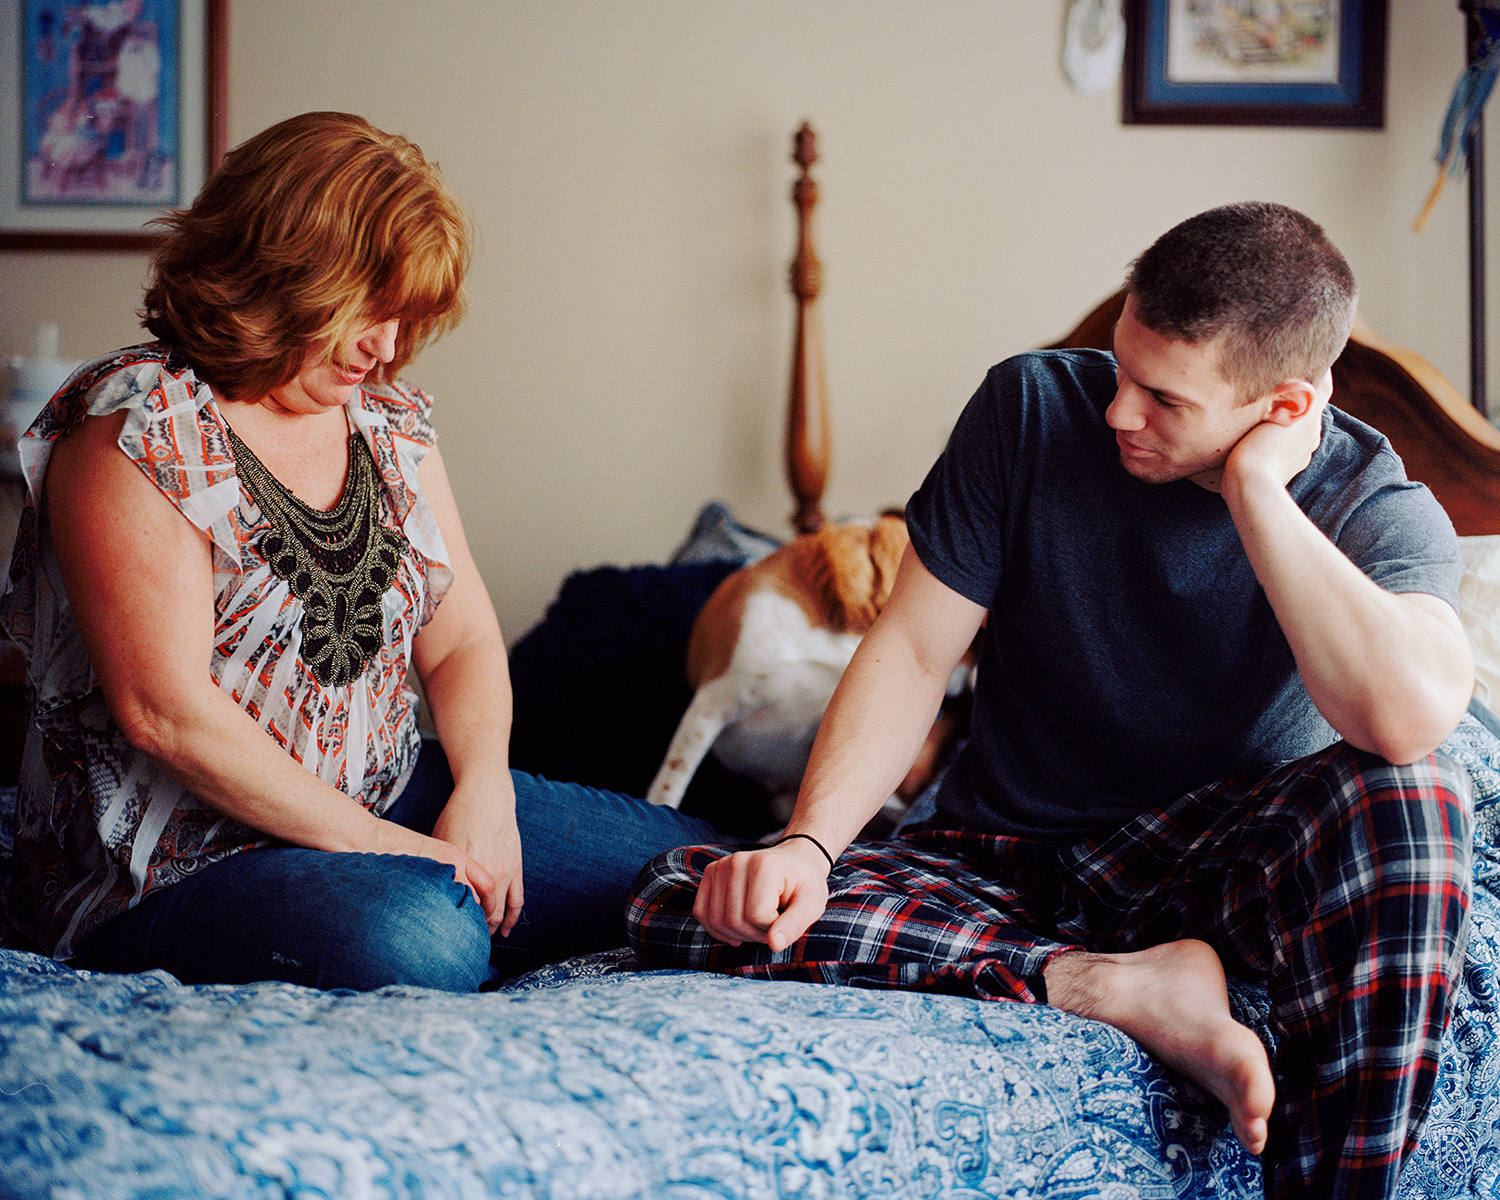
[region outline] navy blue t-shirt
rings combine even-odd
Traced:
[[[971,736],[949,772],[937,799],[940,824],[1000,833],[1075,833],[1116,827],[1140,811],[1164,806],[1197,786],[1313,753],[1337,738],[1306,694],[1285,637],[1251,568],[1223,498],[1187,480],[1158,485],[1138,481],[1121,466],[1116,438],[1103,416],[1116,391],[1114,358],[1104,352],[1072,350],[1026,354],[994,367],[962,414],[947,447],[907,506],[907,519],[916,553],[936,578],[989,611],[978,667]],[[1313,521],[1364,573],[1391,592],[1430,592],[1456,607],[1460,566],[1456,536],[1446,514],[1424,486],[1408,480],[1398,457],[1380,433],[1329,405],[1320,447],[1288,491]]]

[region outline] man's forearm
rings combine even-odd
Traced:
[[[846,670],[818,732],[788,833],[803,833],[815,837],[836,858],[898,788],[922,746],[941,705],[948,678],[926,672],[883,643],[876,626]]]
[[[1282,485],[1264,474],[1225,477],[1223,494],[1250,561],[1290,645],[1309,696],[1336,731],[1353,744],[1398,763],[1412,761],[1431,751],[1456,725],[1472,689],[1472,660],[1458,619],[1443,601],[1427,596],[1390,594],[1369,579],[1306,517]]]

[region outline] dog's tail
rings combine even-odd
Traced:
[[[649,803],[676,808],[680,806],[688,785],[703,759],[726,726],[748,714],[756,706],[724,675],[699,686],[678,725],[661,765],[647,793]]]

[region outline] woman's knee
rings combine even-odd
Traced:
[[[407,984],[456,991],[474,991],[488,976],[489,935],[483,910],[471,890],[455,881],[452,866],[429,859],[367,854],[333,854],[293,847],[246,851],[148,896],[142,903],[103,926],[80,947],[80,964],[103,970],[134,971],[163,968],[189,983],[239,983],[272,979],[323,989],[369,990],[390,984]]]
[[[351,967],[369,981],[361,990],[392,984],[427,987],[452,992],[475,992],[489,975],[490,933],[482,906],[471,889],[455,880],[451,866],[428,859],[387,857],[382,861],[391,868],[391,880],[357,944],[350,947]]]

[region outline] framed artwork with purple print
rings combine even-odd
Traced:
[[[223,153],[225,122],[225,0],[0,0],[0,55],[17,69],[0,75],[0,249],[131,249],[148,247],[155,238],[147,224],[168,209],[188,203]]]

